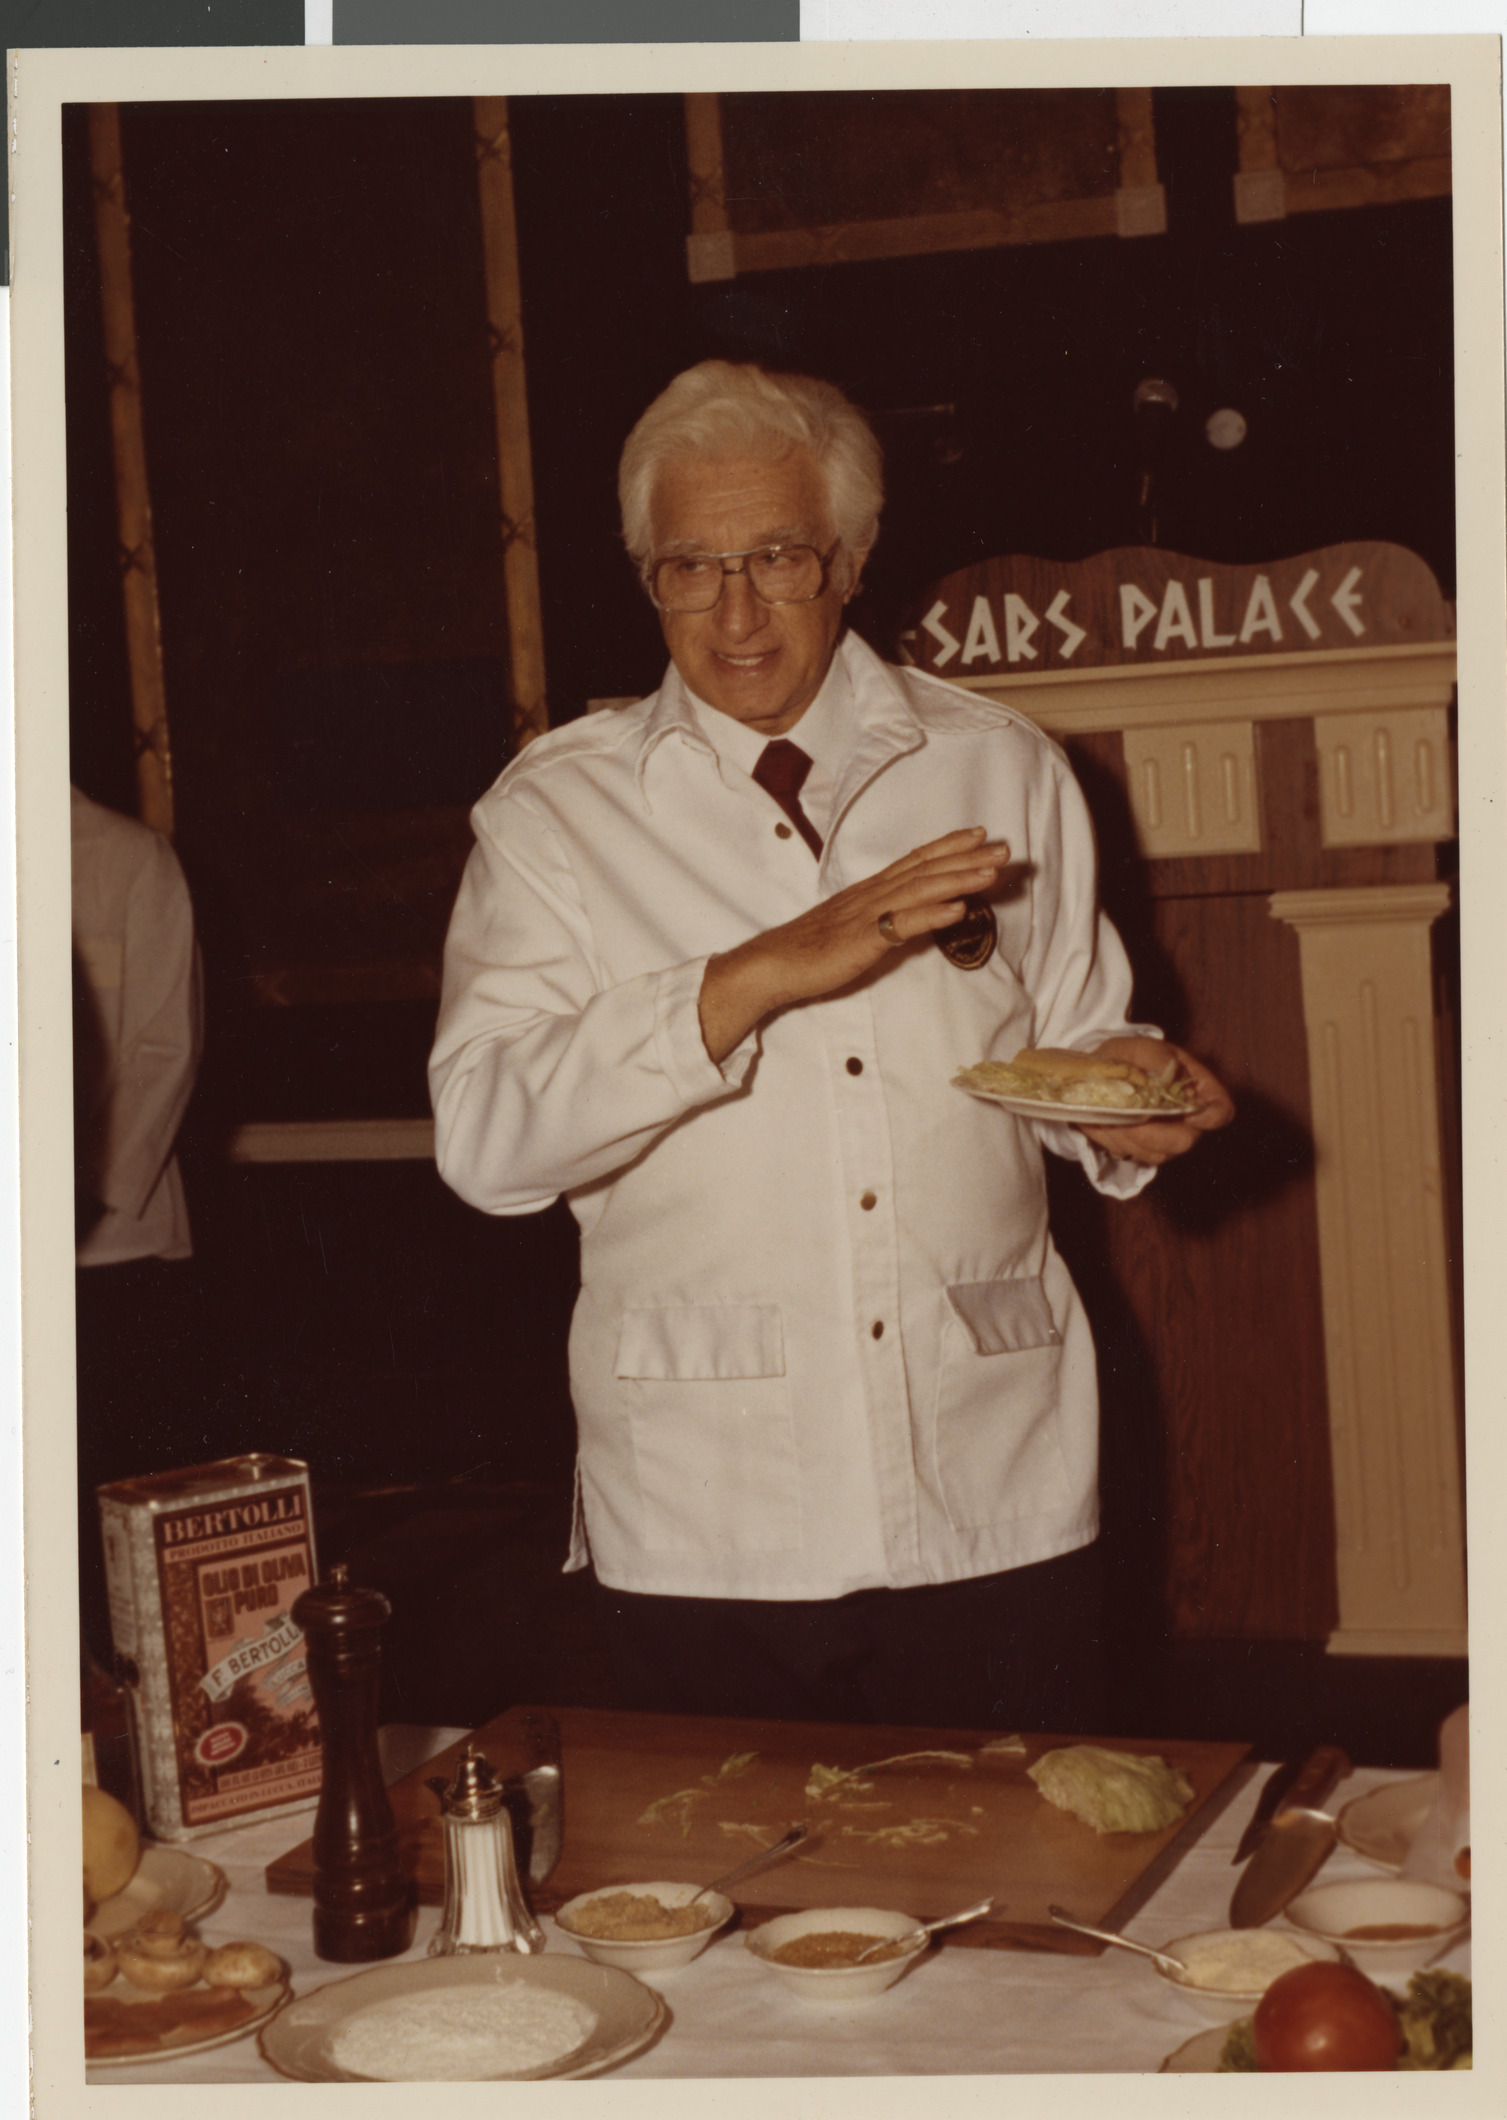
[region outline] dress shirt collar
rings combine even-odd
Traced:
[[[812,759],[812,769],[801,791],[800,802],[819,832],[824,832],[835,779],[853,744],[852,686],[846,666],[835,654],[815,699],[784,737]],[[722,761],[750,778],[770,739],[686,691],[698,726]]]
[[[887,758],[917,748],[926,738],[896,675],[859,637],[848,631],[841,640],[816,699],[786,735],[813,758],[813,770],[802,790],[801,805],[825,837],[839,812]],[[649,804],[645,773],[650,755],[672,731],[712,753],[725,780],[734,772],[749,777],[768,739],[695,698],[672,662],[648,715],[636,771],[638,786]]]
[[[711,706],[686,688],[686,694],[695,723],[721,760],[746,775],[751,776],[768,740],[760,733]]]

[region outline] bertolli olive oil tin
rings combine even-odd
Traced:
[[[255,1816],[310,1807],[318,1797],[322,1757],[302,1633],[290,1616],[296,1599],[316,1581],[309,1473],[304,1461],[251,1452],[244,1456],[108,1484],[98,1490],[111,1623],[118,1670],[126,1684],[146,1824],[159,1837],[179,1841]]]

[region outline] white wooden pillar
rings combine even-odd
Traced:
[[[1451,1328],[1429,929],[1450,902],[1447,885],[1415,884],[1274,893],[1271,912],[1298,932],[1311,1089],[1324,1328],[1336,1512],[1339,1625],[1328,1646],[1338,1653],[1460,1655],[1467,1649],[1460,1423]]]

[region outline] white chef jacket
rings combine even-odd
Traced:
[[[590,1559],[607,1585],[658,1594],[780,1599],[949,1581],[1038,1561],[1089,1543],[1097,1531],[1095,1368],[1087,1319],[1047,1228],[1043,1146],[1079,1159],[1100,1190],[1128,1196],[1150,1173],[1104,1156],[1071,1128],[1023,1122],[951,1085],[957,1066],[1046,1044],[1088,1049],[1128,1028],[1131,976],[1119,939],[1097,909],[1091,824],[1067,760],[1030,721],[916,671],[891,668],[849,634],[828,673],[852,726],[819,865],[768,794],[708,741],[676,670],[639,706],[578,720],[533,742],[472,812],[476,838],[450,927],[432,1080],[440,1173],[467,1201],[492,1214],[529,1213],[566,1194],[582,1230],[582,1285],[569,1344],[580,1443],[578,1527],[568,1567]],[[1013,863],[995,901],[1000,945],[984,968],[964,972],[928,943],[898,951],[845,991],[775,1013],[718,1066],[705,1052],[697,1003],[707,961],[948,831],[971,823],[1010,843]]]
[[[182,1259],[191,1255],[190,1221],[173,1145],[195,1082],[201,1047],[201,1013],[192,906],[180,866],[167,840],[146,825],[94,803],[74,787],[71,802],[72,939],[79,1006],[87,1015],[76,1025],[80,1182],[106,1209],[77,1248],[80,1266],[111,1265],[144,1258]]]

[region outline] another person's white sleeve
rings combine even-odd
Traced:
[[[102,1204],[117,1213],[139,1219],[164,1176],[195,1083],[202,1042],[201,1002],[191,900],[179,864],[166,841],[153,835],[131,881],[125,912],[119,1041],[113,1056],[113,1081],[100,1179]]]

